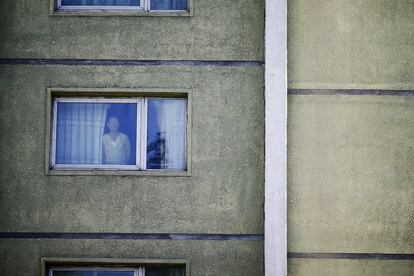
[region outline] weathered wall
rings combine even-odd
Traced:
[[[138,232],[159,233],[262,233],[263,125],[262,70],[255,68],[212,69],[196,68],[181,69],[173,68],[140,68],[136,67],[120,68],[109,67],[27,66],[6,66],[2,68],[1,89],[1,165],[2,201],[0,231]],[[193,88],[192,141],[192,177],[87,176],[44,176],[46,87],[74,87],[80,84],[85,87],[104,87],[122,83],[122,87],[189,87]]]
[[[117,59],[145,59],[168,60],[176,59],[213,60],[262,60],[263,54],[263,1],[241,0],[242,1],[223,0],[218,3],[207,0],[194,0],[194,17],[69,17],[49,16],[49,0],[17,0],[2,0],[0,4],[0,36],[2,41],[0,49],[0,57],[54,58]]]
[[[405,258],[414,253],[414,173],[414,97],[401,93],[401,89],[414,90],[414,2],[409,0],[387,1],[294,0],[289,2],[289,64],[288,68],[290,88],[295,88],[289,97],[288,141],[288,249],[294,257],[296,253],[309,253],[307,258],[293,258],[289,260],[289,275],[414,275],[414,262],[406,260],[367,260],[365,255],[354,255],[360,253],[401,254],[394,258]],[[385,93],[397,96],[379,96],[367,89],[390,90]],[[348,258],[336,253],[350,253]],[[328,255],[314,253],[333,253]],[[358,260],[349,260],[350,256]]]
[[[289,55],[289,82],[290,88],[311,88],[320,89],[335,88],[340,89],[347,88],[364,89],[368,88],[377,89],[413,89],[414,83],[414,2],[410,0],[367,0],[363,1],[353,0],[289,0],[288,31]]]
[[[0,239],[0,275],[39,275],[40,257],[184,258],[190,261],[192,275],[261,275],[263,271],[263,242],[259,239],[263,231],[263,152],[264,144],[263,69],[259,62],[230,66],[199,65],[191,66],[144,66],[42,65],[35,59],[32,65],[0,65],[0,232],[85,232],[215,234],[256,234],[259,238],[253,241],[193,241],[125,240]],[[0,58],[35,58],[47,59],[53,63],[56,59],[167,60],[242,60],[261,61],[263,54],[263,1],[220,1],[220,5],[208,0],[194,0],[194,17],[49,17],[49,1],[6,0],[0,2]],[[192,174],[188,177],[121,176],[53,176],[44,174],[46,94],[47,87],[183,88],[192,90]]]
[[[263,174],[263,119],[262,70],[258,68],[170,68],[45,66],[6,66],[1,67],[1,115],[2,119],[0,141],[1,146],[0,163],[2,168],[1,179],[1,232],[86,232],[147,233],[187,233],[262,234]],[[46,87],[104,87],[115,85],[126,87],[189,87],[193,89],[192,142],[192,177],[61,176],[45,176],[44,172]],[[134,256],[180,258],[189,257],[194,275],[217,275],[214,271],[208,272],[202,271],[205,264],[216,266],[215,259],[200,261],[205,250],[195,253],[196,242],[187,241],[182,243],[192,250],[190,255],[171,242],[171,253],[157,254],[161,250],[150,242],[144,243],[159,250],[153,252],[149,249],[143,253],[136,252]],[[251,261],[251,271],[245,271],[227,266],[227,275],[250,275],[246,273],[262,271],[262,258],[258,257]],[[254,255],[262,256],[261,241],[240,243]],[[230,262],[245,262],[236,251],[233,255],[222,258]],[[37,275],[32,258],[26,263],[34,268],[32,272],[26,271],[27,275]],[[95,248],[87,252],[83,251],[84,256],[96,256]],[[112,247],[101,241],[99,245],[107,251]],[[39,244],[19,242],[26,248]],[[50,251],[38,251],[38,258]],[[72,256],[71,250],[58,256]],[[212,246],[210,254],[220,254]],[[120,257],[129,256],[133,253],[120,253]],[[5,276],[9,268],[3,266]],[[226,242],[229,251],[233,246]],[[124,247],[129,248],[126,241]]]

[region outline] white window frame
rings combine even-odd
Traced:
[[[185,145],[185,156],[186,168],[188,168],[187,146],[188,140],[188,118],[189,114],[188,109],[188,98],[179,98],[147,97],[114,98],[113,98],[97,97],[53,97],[52,124],[52,133],[50,149],[50,170],[58,171],[59,170],[108,170],[112,171],[116,170],[133,171],[175,171],[182,172],[187,170],[155,169],[146,169],[147,151],[147,129],[148,99],[181,99],[187,101],[186,108],[187,118],[186,122]],[[135,165],[112,165],[96,164],[92,165],[86,164],[56,164],[56,157],[57,135],[57,124],[58,104],[63,102],[70,103],[132,103],[137,105],[136,132],[136,139],[135,143],[136,155],[136,160]]]
[[[152,11],[161,12],[178,12],[183,11],[187,12],[190,4],[190,0],[187,0],[187,10],[151,10],[150,6],[151,2],[151,0],[140,0],[140,5],[132,6],[98,6],[90,5],[92,6],[82,5],[62,5],[62,0],[56,0],[56,6],[57,10],[111,10],[120,11],[124,10],[129,11],[143,11],[148,12]]]

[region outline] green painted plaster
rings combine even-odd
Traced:
[[[101,258],[154,259],[188,259],[192,276],[213,276],[217,275],[236,276],[258,276],[263,274],[263,261],[262,254],[263,242],[259,241],[169,241],[98,240],[2,240],[0,244],[0,252],[2,252],[2,264],[0,268],[0,276],[40,276],[41,262],[41,257]]]
[[[175,59],[188,60],[263,60],[263,35],[264,21],[263,17],[264,1],[239,0],[241,1],[223,0],[218,3],[214,1],[204,0],[194,1],[193,17],[85,17],[49,16],[49,1],[23,0],[1,0],[0,5],[0,36],[2,41],[0,45],[0,57],[18,58],[73,58],[96,59],[145,59],[168,60]]]
[[[378,260],[329,260],[307,259],[292,259],[288,261],[289,276],[351,276],[410,276],[414,275],[414,261],[392,261],[388,260],[384,261]]]
[[[0,231],[148,232],[185,233],[247,233],[260,234],[263,230],[263,118],[262,69],[257,67],[210,67],[202,68],[180,67],[146,67],[2,66],[0,76],[0,118],[0,164],[1,168],[0,185]],[[192,139],[192,173],[191,177],[117,176],[53,176],[44,174],[47,87],[108,87],[121,85],[125,88],[183,88],[193,90]]]
[[[289,96],[288,130],[288,249],[293,252],[335,252],[414,253],[414,185],[414,97],[372,96]]]
[[[342,89],[346,88],[395,89],[414,89],[414,2],[410,0],[398,0],[394,1],[380,0],[348,0],[289,0],[288,35],[288,64],[289,84],[290,88],[337,88]]]

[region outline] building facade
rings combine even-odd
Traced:
[[[342,1],[312,0],[276,1],[289,11],[279,27],[287,27],[287,35],[274,40],[278,46],[288,41],[287,86],[279,98],[287,100],[287,145],[281,145],[287,152],[287,158],[273,167],[267,166],[265,151],[280,140],[271,141],[269,119],[284,115],[283,107],[270,115],[269,94],[283,86],[265,88],[265,73],[275,70],[269,52],[271,39],[265,35],[272,26],[265,26],[265,12],[270,10],[270,0],[226,0],[215,2],[205,0],[178,1],[149,1],[99,2],[32,0],[5,0],[0,3],[0,247],[0,275],[76,275],[73,270],[100,273],[95,275],[212,275],[280,275],[286,262],[288,275],[414,275],[414,196],[413,179],[414,157],[414,55],[414,6],[412,1]],[[98,128],[104,135],[110,133],[110,117],[117,117],[121,129],[129,138],[131,155],[119,164],[109,164],[99,141],[97,161],[78,161],[59,130],[69,131],[78,120],[65,118],[67,125],[58,121],[65,116],[62,101],[76,109],[77,104],[93,104],[107,107]],[[282,198],[287,189],[287,211],[265,207],[265,177],[269,172],[282,171],[287,162],[287,188],[283,181],[269,183],[280,188]],[[157,119],[151,120],[151,100],[178,100],[185,101],[185,116],[177,117],[175,111],[154,114]],[[265,228],[265,213],[267,220],[288,216],[277,229]],[[287,240],[287,247],[277,248],[270,242],[269,235]],[[173,114],[179,123],[161,130],[161,116],[166,123]],[[59,145],[72,154],[69,162],[60,154]],[[168,144],[178,135],[185,145],[176,151],[179,142]],[[127,104],[134,105],[131,116],[118,114],[128,109]],[[277,270],[272,270],[272,252],[289,252],[274,255]],[[169,131],[180,128],[180,134],[169,136]],[[76,139],[83,136],[79,133],[71,132]],[[149,141],[159,133],[159,139]],[[114,104],[125,104],[117,109]]]

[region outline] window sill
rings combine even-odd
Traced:
[[[108,170],[96,169],[78,170],[74,170],[63,169],[59,170],[46,170],[45,174],[49,176],[136,176],[171,177],[187,177],[191,176],[191,171],[187,170],[187,171],[150,170],[143,171],[135,170]]]
[[[113,10],[95,9],[85,10],[77,9],[71,10],[67,9],[61,10],[51,10],[50,13],[51,16],[77,16],[94,17],[117,16],[142,17],[192,17],[192,11],[176,11],[154,11],[130,10]]]

